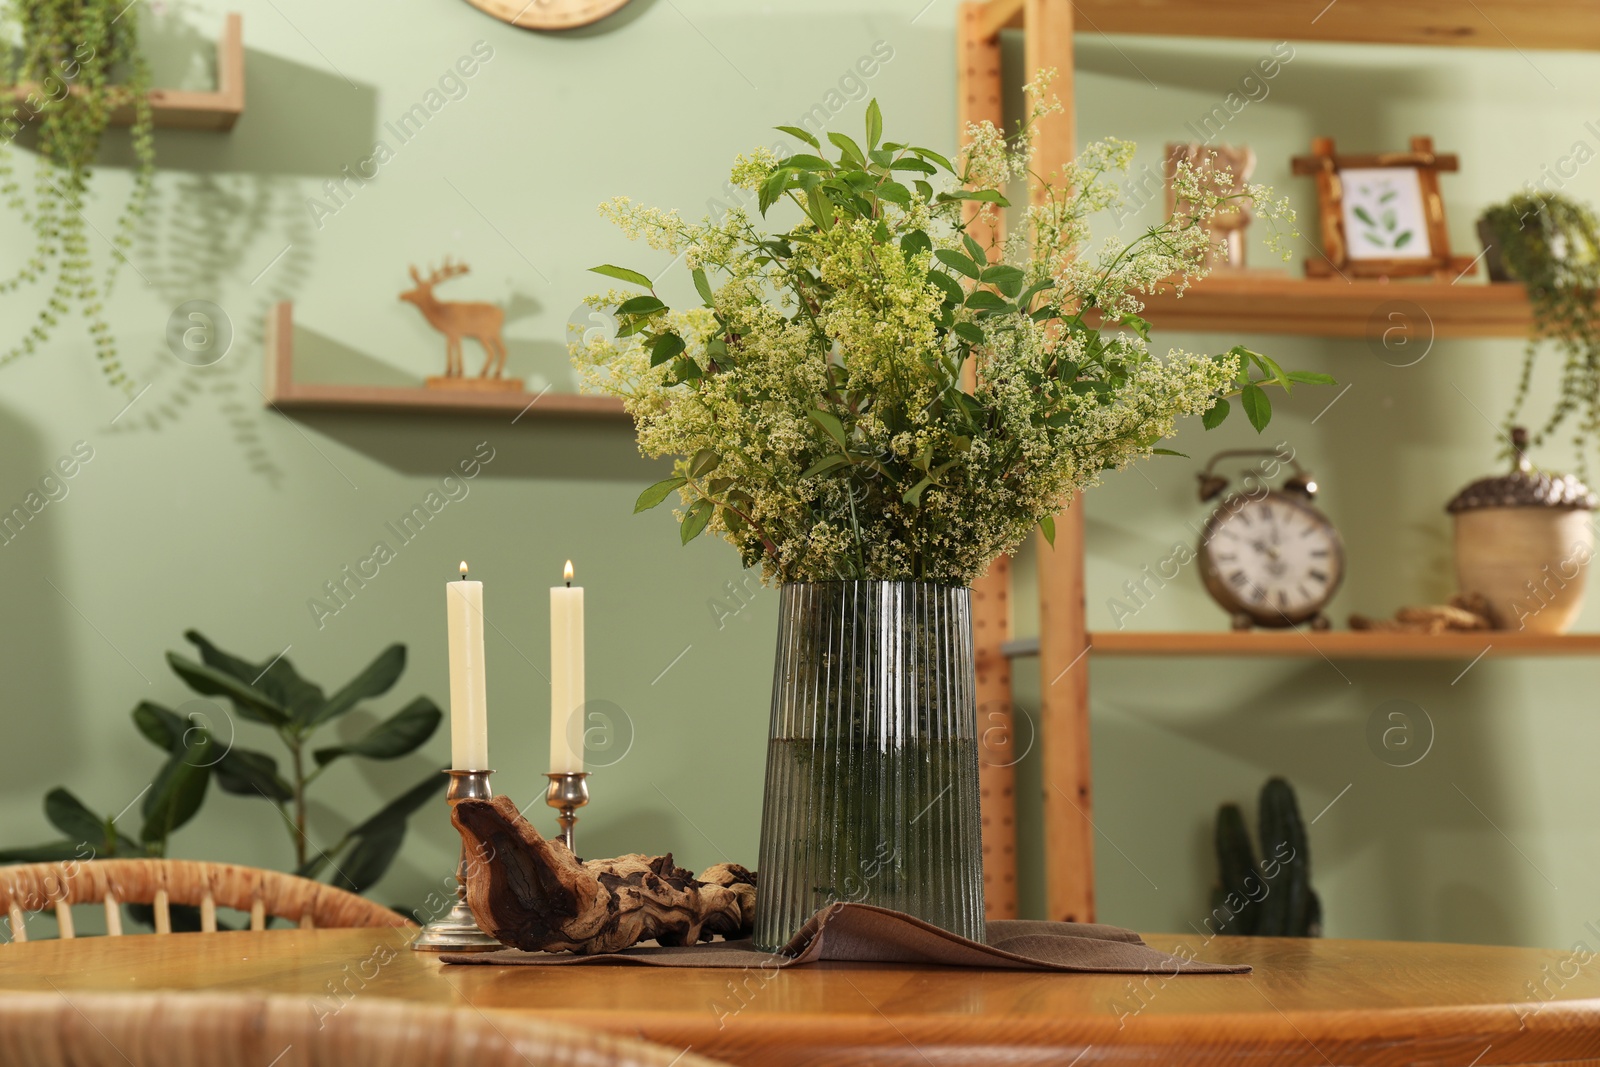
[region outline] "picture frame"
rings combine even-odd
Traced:
[[[1321,255],[1305,261],[1306,277],[1376,278],[1429,276],[1451,281],[1474,268],[1476,260],[1451,255],[1438,174],[1460,169],[1457,155],[1436,153],[1430,136],[1411,137],[1409,151],[1353,156],[1337,155],[1332,137],[1315,137],[1310,155],[1292,159],[1292,173],[1316,180],[1320,221]]]

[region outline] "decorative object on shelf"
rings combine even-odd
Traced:
[[[1596,312],[1600,288],[1600,222],[1588,206],[1554,193],[1522,193],[1485,211],[1478,224],[1486,245],[1486,260],[1496,261],[1510,277],[1525,283],[1533,308],[1533,319],[1518,387],[1504,424],[1509,427],[1523,419],[1543,339],[1553,341],[1564,362],[1557,398],[1544,422],[1531,437],[1532,447],[1542,446],[1570,421],[1578,474],[1588,477],[1588,450],[1594,430],[1600,423],[1600,312]]]
[[[1228,494],[1207,519],[1197,550],[1202,580],[1208,592],[1231,616],[1234,629],[1291,627],[1309,621],[1318,630],[1330,628],[1323,610],[1338,589],[1345,572],[1342,539],[1331,521],[1311,504],[1319,486],[1293,457],[1262,449],[1235,449],[1217,453],[1199,475],[1199,500],[1206,504],[1225,493],[1229,480],[1213,472],[1219,460],[1244,456],[1269,457],[1259,470],[1248,473],[1245,491]],[[1295,471],[1278,490],[1266,489],[1262,476],[1272,477],[1285,459]]]
[[[476,8],[502,21],[527,29],[549,31],[574,29],[600,21],[624,7],[630,0],[515,0],[467,0]]]
[[[1310,855],[1307,831],[1300,814],[1293,789],[1284,778],[1274,777],[1264,784],[1258,801],[1258,827],[1262,853],[1258,862],[1241,809],[1235,803],[1224,804],[1218,810],[1215,837],[1220,879],[1212,894],[1212,918],[1206,923],[1212,934],[1287,937],[1321,937],[1322,927],[1321,903],[1310,883]]]
[[[1473,267],[1474,259],[1451,256],[1438,173],[1458,171],[1459,161],[1455,154],[1436,154],[1430,137],[1412,137],[1409,151],[1358,156],[1336,156],[1332,138],[1314,138],[1311,155],[1292,159],[1293,174],[1316,178],[1323,257],[1306,259],[1305,268],[1308,277],[1390,277],[1430,275],[1450,282]]]
[[[390,761],[415,751],[435,733],[442,714],[430,699],[421,695],[355,739],[312,749],[312,735],[367,701],[390,690],[406,667],[405,646],[395,643],[332,695],[300,676],[282,652],[262,662],[250,662],[219,649],[193,629],[184,636],[200,650],[201,663],[171,652],[166,659],[176,674],[198,694],[228,700],[236,717],[208,702],[194,701],[173,710],[145,700],[131,714],[140,733],[168,756],[142,800],[142,824],[136,840],[113,828],[111,818],[93,812],[64,787],[45,796],[45,814],[66,839],[48,845],[0,852],[0,862],[13,862],[167,855],[170,836],[198,814],[211,782],[226,793],[269,800],[282,814],[294,852],[293,874],[314,879],[329,873],[332,885],[363,893],[382,877],[403,845],[409,817],[446,785],[445,779],[433,772],[326,846],[315,844],[309,822],[309,787],[328,767],[348,757]],[[238,744],[237,720],[268,727],[290,751],[291,777],[282,777],[276,757]],[[183,929],[198,929],[198,915],[184,914]],[[307,756],[316,767],[306,770]]]
[[[1192,211],[1193,204],[1178,196],[1175,183],[1180,163],[1197,172],[1216,172],[1219,177],[1219,187],[1232,196],[1243,197],[1256,163],[1255,152],[1247,146],[1209,145],[1191,142],[1167,144],[1165,166],[1167,212],[1169,216]],[[1251,220],[1249,208],[1236,199],[1230,207],[1216,211],[1203,225],[1211,235],[1204,264],[1208,270],[1244,269],[1246,260],[1245,232]]]
[[[471,853],[467,844],[463,842],[457,869],[455,897],[450,910],[444,915],[428,922],[411,943],[412,950],[442,952],[477,952],[498,950],[502,947],[499,941],[485,933],[478,924],[467,902],[467,885],[472,872],[489,858],[486,853]],[[447,798],[453,810],[462,801],[485,801],[493,796],[489,781],[492,770],[451,770],[444,772],[450,776]]]
[[[445,376],[430,376],[425,380],[428,388],[508,391],[524,391],[521,380],[503,378],[507,351],[502,335],[504,311],[496,305],[485,302],[442,302],[434,294],[434,287],[440,282],[467,274],[470,269],[466,264],[453,264],[448,256],[439,270],[432,270],[425,280],[414,266],[408,268],[415,287],[400,293],[399,300],[416,305],[428,322],[446,337],[447,370]],[[464,377],[462,343],[464,336],[476,339],[485,351],[485,363],[477,378]]]
[[[608,953],[651,939],[662,945],[688,945],[720,935],[731,940],[749,935],[755,912],[756,882],[754,875],[739,864],[715,864],[697,878],[674,864],[670,854],[650,858],[640,854],[583,862],[561,843],[543,838],[507,796],[462,800],[453,805],[452,822],[460,832],[466,853],[487,858],[469,870],[466,896],[479,926],[506,945],[528,951],[570,952],[581,955]]]
[[[1404,607],[1398,609],[1392,619],[1375,619],[1359,614],[1351,614],[1349,621],[1351,630],[1435,634],[1494,630],[1495,624],[1488,600],[1479,594],[1457,594],[1448,604]]]
[[[1203,275],[1209,217],[1244,198],[1266,219],[1284,218],[1288,209],[1254,185],[1241,194],[1218,188],[1219,176],[1180,166],[1176,189],[1195,209],[1097,257],[1084,252],[1094,211],[1129,204],[1117,184],[1133,158],[1130,143],[1095,143],[1054,176],[1056,194],[1026,212],[1027,230],[1005,246],[980,244],[1006,203],[1002,187],[1027,173],[1034,121],[1060,108],[1035,82],[1030,117],[1011,140],[990,123],[976,124],[957,165],[930,149],[885,141],[878,102],[868,103],[864,141],[831,131],[836,160],[806,151],[781,160],[763,148],[735,164],[732,182],[755,193],[761,212],[784,200],[800,213],[789,231],[763,234],[742,208],[698,225],[618,198],[601,211],[659,251],[684,254],[701,306],[670,309],[645,273],[607,264],[594,271],[638,288],[589,298],[619,321],[614,338],[590,330],[571,345],[588,387],[624,398],[647,456],[676,456],[674,475],[642,492],[637,511],[679,494],[683,543],[707,531],[727,539],[769,583],[789,586],[776,667],[761,850],[763,877],[756,942],[769,950],[787,942],[795,920],[850,892],[982,936],[972,649],[965,589],[999,553],[1011,553],[1035,526],[1053,539],[1055,514],[1102,473],[1151,454],[1185,413],[1220,424],[1236,396],[1258,431],[1271,417],[1266,386],[1330,380],[1286,371],[1241,346],[1215,358],[1174,352],[1164,361],[1150,355],[1140,294]],[[899,790],[923,790],[923,772],[952,787],[920,810],[901,810]],[[797,687],[828,664],[845,673],[805,700]],[[867,684],[870,669],[903,670],[898,687]],[[864,642],[849,654],[823,651],[827,635]],[[818,154],[826,151],[808,130],[780,127]],[[813,804],[803,792],[815,782],[841,802]],[[913,774],[914,757],[942,763]]]
[[[1523,452],[1529,443],[1525,429],[1515,426],[1511,436],[1516,458],[1509,474],[1477,480],[1463,489],[1446,507],[1454,517],[1454,544],[1457,579],[1463,594],[1483,597],[1498,628],[1549,634],[1566,633],[1581,610],[1595,540],[1591,513],[1600,501],[1577,477],[1535,471]]]
[[[35,351],[64,319],[81,319],[87,326],[101,370],[109,383],[132,396],[136,384],[123,367],[103,308],[150,196],[154,166],[153,121],[148,95],[149,70],[139,46],[138,17],[118,0],[10,0],[0,5],[0,20],[20,26],[20,49],[5,48],[4,79],[9,86],[33,89],[0,125],[0,194],[34,230],[33,248],[21,269],[0,281],[0,295],[52,277],[51,289],[29,330],[0,355],[0,366]],[[135,163],[131,192],[109,234],[93,234],[84,212],[102,136],[115,110],[132,108],[131,141]],[[37,129],[35,203],[28,205],[12,161],[14,140],[22,121],[32,121]],[[109,239],[112,258],[102,267],[92,256],[93,242]]]

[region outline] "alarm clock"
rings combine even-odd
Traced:
[[[1254,470],[1250,490],[1227,493],[1228,480],[1212,472],[1219,461],[1240,456],[1271,456],[1278,465],[1286,460],[1280,453],[1267,450],[1228,450],[1215,455],[1199,477],[1201,503],[1223,498],[1204,524],[1197,555],[1205,589],[1230,614],[1234,629],[1292,627],[1309,621],[1314,629],[1327,630],[1330,624],[1323,612],[1344,577],[1344,553],[1341,537],[1329,519],[1312,505],[1318,485],[1291,455],[1286,461],[1295,472],[1277,489],[1269,489]]]
[[[467,0],[475,7],[505,22],[527,29],[553,31],[573,29],[594,23],[614,13],[626,5],[630,0]]]

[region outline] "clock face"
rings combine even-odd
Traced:
[[[501,20],[524,28],[540,30],[564,30],[591,24],[610,15],[624,6],[629,0],[467,0],[475,7]]]
[[[1343,576],[1343,549],[1338,533],[1325,517],[1301,498],[1271,491],[1258,498],[1230,495],[1208,520],[1199,553],[1206,588],[1229,612],[1246,615],[1258,625],[1283,627],[1302,622],[1318,614],[1334,594]]]

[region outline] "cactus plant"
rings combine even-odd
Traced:
[[[1263,785],[1258,804],[1258,825],[1261,850],[1258,862],[1240,808],[1234,804],[1222,804],[1217,815],[1216,842],[1220,880],[1212,895],[1212,927],[1217,934],[1315,938],[1321,934],[1321,904],[1310,883],[1310,854],[1308,837],[1292,786],[1282,777],[1273,777]]]

